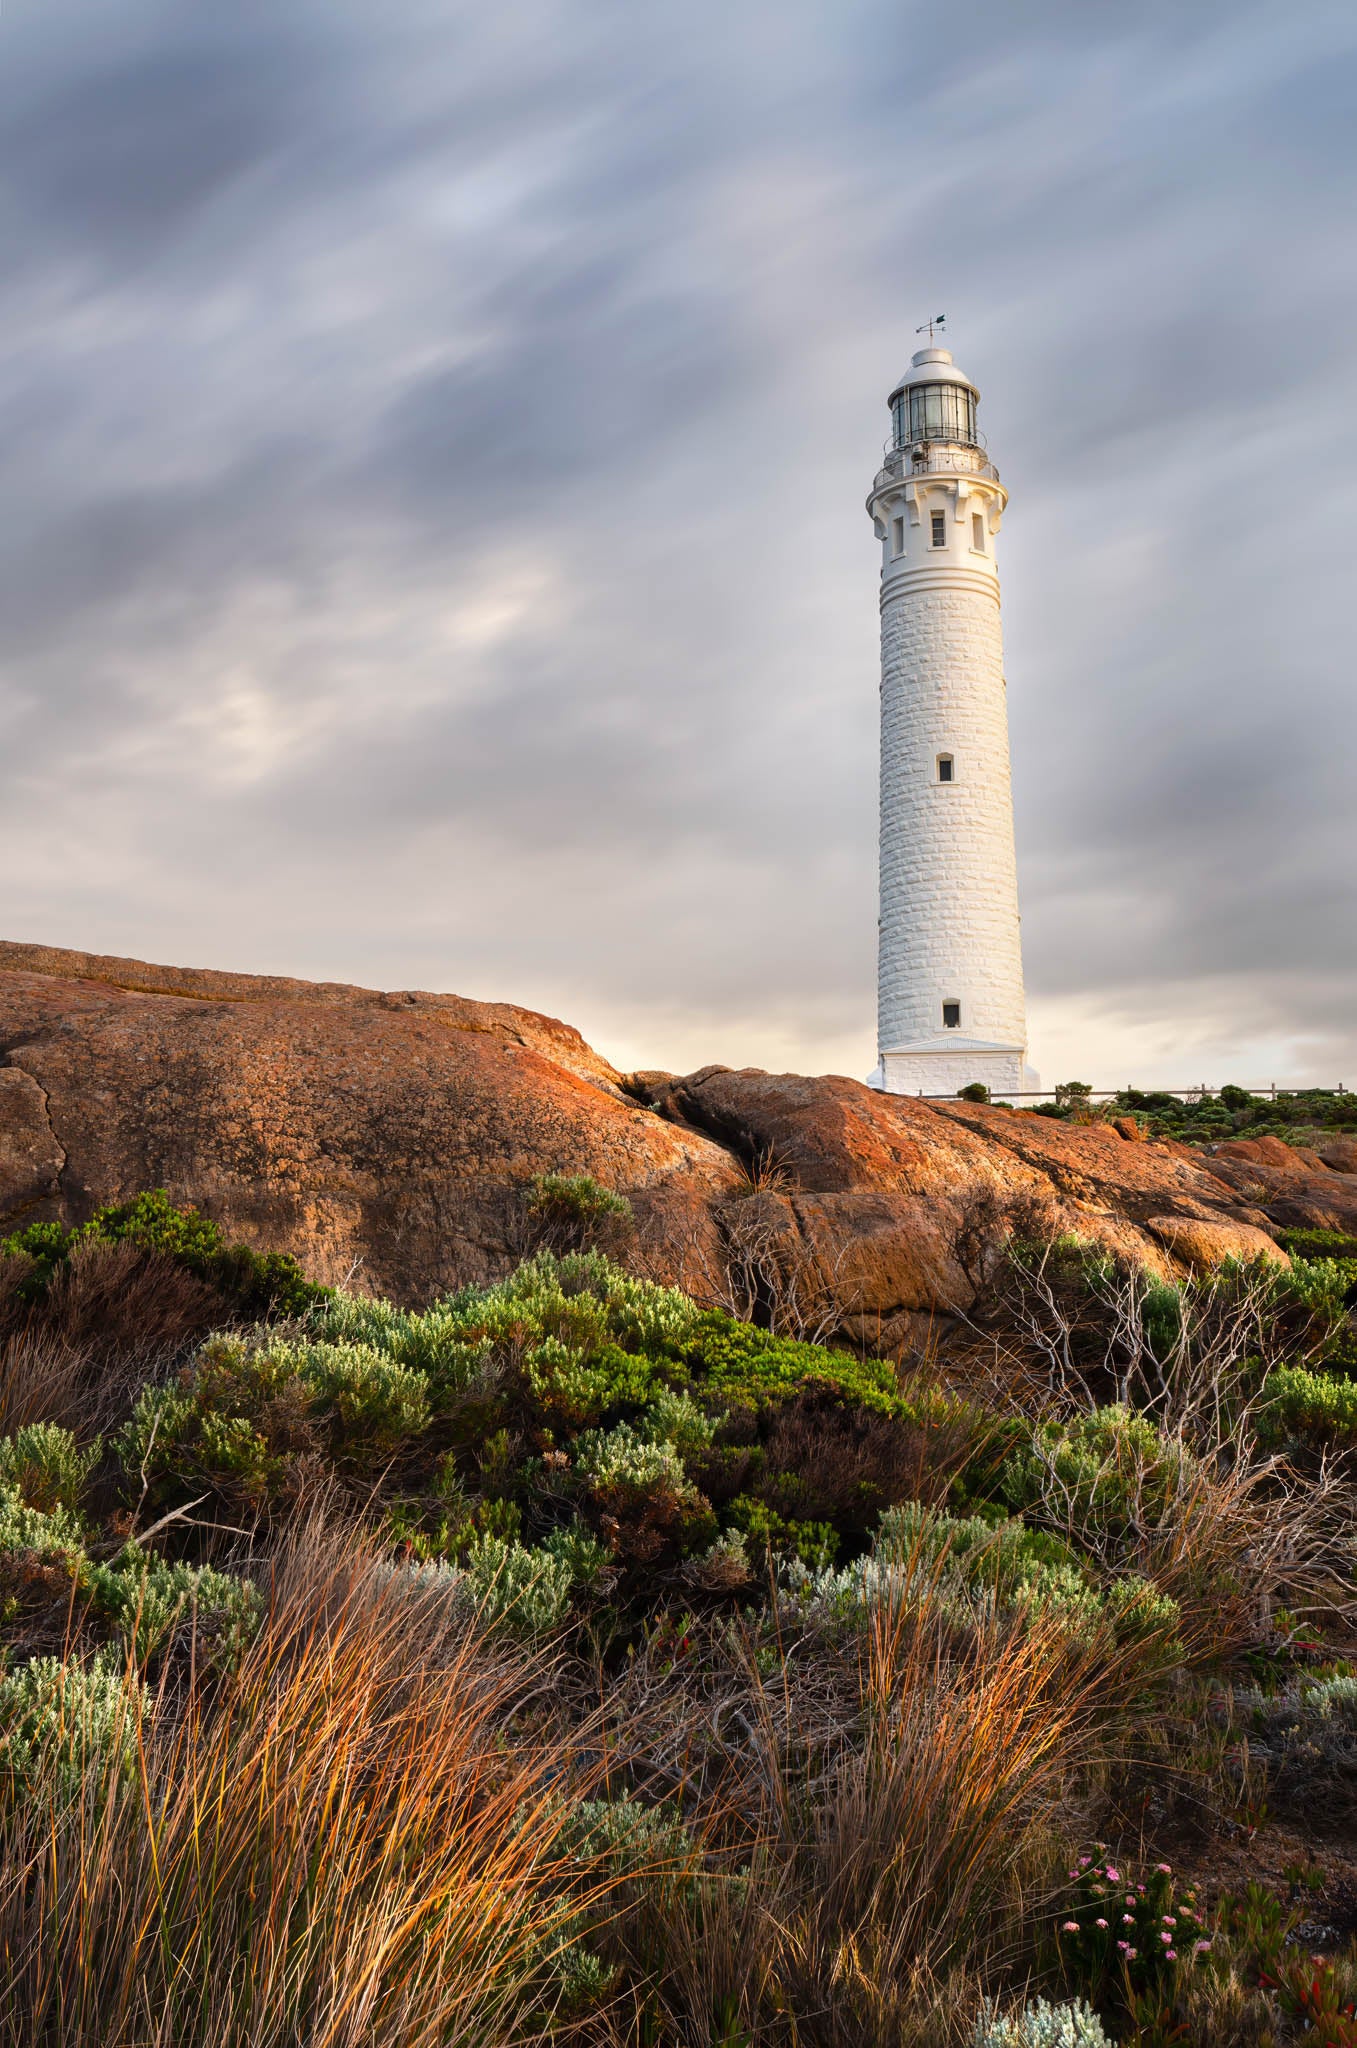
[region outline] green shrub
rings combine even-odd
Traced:
[[[699,1390],[732,1406],[758,1409],[794,1399],[811,1387],[821,1387],[853,1404],[888,1414],[910,1414],[910,1404],[901,1396],[896,1368],[888,1361],[861,1358],[791,1338],[777,1337],[715,1309],[697,1314],[687,1355]]]
[[[142,1194],[130,1203],[99,1208],[86,1224],[72,1228],[53,1222],[34,1224],[0,1242],[0,1255],[22,1256],[35,1262],[22,1287],[26,1298],[39,1299],[78,1243],[132,1243],[144,1251],[164,1254],[215,1288],[243,1320],[297,1316],[328,1297],[330,1291],[307,1281],[295,1259],[284,1253],[259,1254],[239,1244],[229,1244],[218,1226],[193,1207],[178,1208],[163,1189]]]
[[[27,1506],[15,1482],[0,1477],[0,1554],[29,1551],[39,1558],[70,1555],[77,1557],[83,1555],[85,1528],[82,1518],[71,1510],[58,1505],[49,1511]]]
[[[572,1589],[576,1581],[576,1559],[542,1550],[533,1550],[510,1537],[482,1533],[472,1539],[460,1566],[437,1560],[405,1567],[409,1585],[422,1591],[444,1590],[454,1602],[471,1606],[486,1627],[502,1626],[527,1638],[559,1628],[569,1612]]]
[[[829,1522],[785,1517],[760,1499],[745,1494],[736,1497],[729,1505],[727,1516],[735,1531],[746,1538],[755,1563],[796,1559],[815,1572],[833,1566],[839,1547],[839,1536]]]
[[[991,1101],[990,1090],[986,1084],[977,1081],[967,1084],[957,1091],[958,1099],[980,1104],[987,1104]]]
[[[87,1663],[50,1657],[36,1658],[0,1679],[0,1770],[18,1790],[35,1796],[71,1798],[113,1776],[130,1776],[135,1766],[139,1731],[149,1711],[149,1694],[118,1654],[102,1648]]]
[[[26,1505],[46,1513],[60,1507],[75,1512],[90,1472],[98,1462],[102,1446],[97,1442],[82,1452],[70,1431],[45,1421],[20,1428],[11,1438],[0,1439],[0,1482],[13,1485]]]
[[[1337,1260],[1357,1260],[1357,1238],[1345,1232],[1317,1229],[1284,1230],[1278,1234],[1278,1242],[1290,1255],[1308,1260],[1330,1259]]]
[[[929,1602],[961,1624],[995,1615],[1042,1616],[1076,1637],[1154,1644],[1156,1663],[1174,1661],[1179,1653],[1177,1604],[1140,1578],[1127,1575],[1103,1584],[1065,1545],[1045,1531],[1028,1529],[1020,1520],[981,1515],[961,1517],[910,1502],[884,1513],[871,1555],[837,1571],[809,1569],[797,1559],[784,1566],[780,1580],[782,1596],[793,1606],[858,1627],[876,1608]]]
[[[583,1524],[577,1520],[552,1532],[544,1538],[539,1547],[541,1553],[569,1569],[572,1586],[591,1591],[602,1581],[610,1563],[610,1553]]]
[[[1162,1521],[1190,1474],[1190,1459],[1184,1450],[1167,1442],[1149,1419],[1115,1404],[1066,1421],[1040,1424],[1026,1449],[1013,1449],[1004,1460],[997,1483],[1001,1497],[1016,1509],[1036,1512],[1064,1527],[1098,1533],[1127,1531],[1135,1526]]]
[[[535,1176],[525,1203],[530,1229],[538,1247],[559,1252],[581,1251],[598,1242],[611,1242],[625,1235],[632,1225],[633,1214],[630,1202],[589,1175],[550,1173]]]
[[[602,1421],[609,1412],[644,1405],[660,1384],[653,1363],[646,1357],[629,1353],[614,1343],[605,1343],[592,1358],[584,1358],[559,1336],[548,1336],[525,1355],[524,1369],[531,1394],[545,1419],[577,1428]]]
[[[370,1345],[289,1340],[280,1336],[250,1337],[221,1336],[210,1339],[171,1384],[144,1389],[116,1444],[124,1469],[142,1481],[156,1479],[162,1492],[205,1480],[261,1507],[281,1492],[298,1457],[325,1441],[333,1457],[344,1462],[379,1463],[426,1428],[429,1417],[426,1374],[397,1363]]]
[[[1285,1365],[1269,1375],[1264,1388],[1265,1403],[1260,1419],[1260,1434],[1265,1441],[1275,1443],[1296,1437],[1323,1447],[1357,1448],[1357,1381]]]
[[[477,1384],[484,1372],[491,1347],[484,1338],[467,1340],[463,1319],[445,1303],[437,1303],[421,1312],[400,1308],[386,1299],[355,1296],[336,1292],[308,1315],[308,1335],[318,1342],[361,1347],[381,1354],[394,1364],[425,1376],[432,1406],[437,1409]]]
[[[179,1625],[190,1622],[205,1652],[226,1665],[233,1665],[256,1631],[262,1609],[258,1590],[248,1581],[207,1568],[168,1561],[130,1541],[110,1563],[84,1563],[79,1578],[94,1611],[117,1628],[130,1656],[142,1664],[165,1648]]]
[[[875,1561],[889,1567],[912,1566],[947,1589],[1003,1611],[1025,1608],[1054,1615],[1075,1634],[1086,1635],[1107,1626],[1118,1640],[1161,1639],[1164,1652],[1171,1658],[1178,1652],[1177,1632],[1181,1618],[1177,1604],[1138,1575],[1122,1575],[1105,1583],[1094,1577],[1069,1545],[1046,1530],[1028,1528],[1020,1518],[995,1522],[990,1516],[961,1517],[909,1503],[884,1513],[874,1548]]]
[[[685,1475],[682,1457],[671,1443],[655,1438],[628,1422],[621,1422],[608,1431],[585,1431],[576,1441],[577,1472],[601,1495],[644,1495],[661,1488],[679,1497],[695,1493]]]
[[[1120,1859],[1108,1856],[1100,1845],[1098,1856],[1081,1856],[1069,1874],[1073,1892],[1057,1930],[1060,1957],[1068,1981],[1097,2000],[1125,2011],[1148,1993],[1170,2004],[1176,1984],[1203,1961],[1211,1946],[1190,1885],[1178,1896],[1169,1864],[1160,1862],[1140,1873]]]

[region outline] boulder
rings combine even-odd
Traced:
[[[622,1090],[619,1076],[569,1027],[527,1011],[405,991],[396,994],[170,969],[40,949],[41,973],[25,968],[25,948],[8,945],[0,959],[0,1229],[47,1214],[79,1222],[96,1206],[157,1186],[200,1206],[232,1235],[258,1247],[293,1248],[314,1277],[357,1284],[412,1299],[501,1269],[521,1246],[524,1191],[538,1172],[589,1173],[633,1200],[643,1239],[655,1238],[673,1279],[711,1247],[713,1199],[739,1184],[738,1169],[720,1146],[651,1115]]]
[[[1194,1271],[1206,1271],[1230,1259],[1249,1261],[1262,1258],[1289,1268],[1290,1258],[1265,1231],[1237,1221],[1211,1221],[1178,1217],[1150,1218],[1146,1227],[1179,1261]]]

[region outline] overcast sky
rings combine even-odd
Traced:
[[[1357,11],[1348,0],[980,0],[946,9],[912,0],[245,0],[5,0],[0,13],[0,863],[4,935],[188,963],[452,990],[563,1014],[619,1064],[687,1068],[710,1061],[865,1074],[874,1058],[878,550],[862,507],[917,322],[942,309],[1011,499],[1000,548],[1032,1056],[1048,1081],[1357,1081],[1357,736],[1351,555],[1357,520]]]

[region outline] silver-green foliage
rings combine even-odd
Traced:
[[[1081,1999],[1053,2006],[1040,1996],[1015,2015],[1001,2015],[995,2006],[986,2007],[977,2018],[973,2038],[974,2048],[1115,2048],[1096,2013]]]
[[[843,1622],[859,1623],[876,1608],[927,1603],[963,1622],[1016,1613],[1053,1620],[1073,1636],[1088,1637],[1106,1629],[1116,1636],[1162,1637],[1171,1650],[1180,1616],[1177,1604],[1140,1577],[1125,1575],[1102,1584],[1066,1547],[1044,1532],[1031,1530],[1017,1516],[997,1523],[980,1516],[962,1517],[910,1501],[883,1513],[870,1556],[838,1570],[812,1571],[796,1562],[783,1567],[781,1589],[791,1604]]]

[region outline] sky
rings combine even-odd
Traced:
[[[1032,1057],[1049,1084],[1357,1083],[1357,728],[1350,559],[1357,512],[1357,13],[1348,0],[979,0],[949,10],[908,0],[690,0],[679,9],[618,0],[4,0],[0,19],[0,934],[163,961],[459,992],[563,1015],[621,1067],[732,1065],[865,1075],[875,1058],[877,549],[863,505],[918,323],[941,310],[1011,499],[999,551]]]

